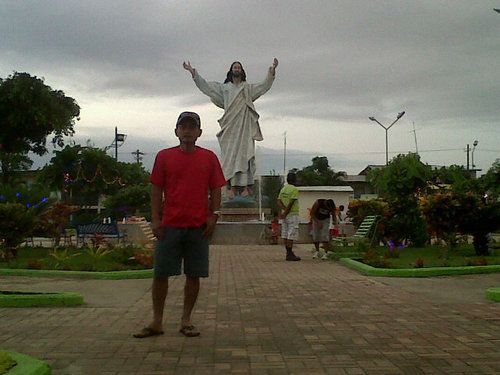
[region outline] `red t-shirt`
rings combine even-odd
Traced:
[[[185,227],[198,227],[205,224],[211,213],[209,207],[208,196],[209,190],[224,186],[226,182],[217,156],[211,151],[197,146],[193,153],[185,153],[178,147],[164,149],[157,154],[150,180],[153,184],[163,188],[165,201],[163,209],[162,226]]]

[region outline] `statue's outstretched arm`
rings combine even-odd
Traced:
[[[195,69],[192,67],[190,62],[188,60],[187,64],[186,62],[183,62],[183,65],[184,69],[188,70],[191,74],[193,79],[195,75]]]
[[[279,63],[277,58],[274,58],[273,64],[269,69],[270,73],[274,76],[276,71],[276,69],[278,65],[278,63]]]

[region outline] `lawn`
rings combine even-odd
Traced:
[[[122,247],[109,247],[101,246],[97,248],[88,247],[84,248],[69,247],[53,248],[29,247],[21,247],[18,251],[17,257],[8,262],[4,261],[0,261],[0,268],[26,269],[62,270],[85,271],[109,271],[136,270],[152,268],[152,253],[145,251],[140,247],[130,245]]]
[[[361,260],[362,262],[378,268],[392,268],[396,269],[419,268],[442,267],[476,266],[485,265],[500,265],[500,248],[494,247],[490,256],[477,256],[472,245],[466,244],[457,246],[454,250],[448,251],[448,255],[446,259],[442,256],[446,253],[446,248],[439,246],[429,246],[421,248],[390,249],[386,247],[379,247],[373,248],[365,252]]]

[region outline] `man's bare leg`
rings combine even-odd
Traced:
[[[154,330],[159,331],[163,331],[163,316],[165,300],[168,293],[168,277],[155,277],[153,280],[152,292],[153,310],[153,321],[148,327]]]
[[[315,254],[313,255],[313,259],[314,259],[318,258],[320,249],[319,244],[319,242],[313,242],[315,250]]]
[[[249,193],[248,186],[245,186],[241,194],[242,197],[248,197],[249,195]]]
[[[184,303],[183,314],[181,320],[182,326],[191,326],[191,314],[195,304],[199,292],[200,286],[200,281],[198,277],[194,277],[186,276],[186,281],[184,291]]]
[[[328,259],[327,258],[327,254],[329,250],[329,242],[323,242],[322,247],[324,251],[324,254],[321,259],[324,260]]]
[[[152,290],[153,310],[153,321],[149,325],[133,335],[136,338],[144,338],[163,334],[163,316],[165,300],[168,292],[168,277],[155,277],[153,280]]]
[[[236,194],[236,188],[235,186],[231,186],[231,187],[228,192],[228,198],[231,200],[235,198]]]

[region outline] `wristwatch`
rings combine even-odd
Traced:
[[[221,211],[213,211],[212,213],[213,215],[217,215],[219,218],[221,215]]]

